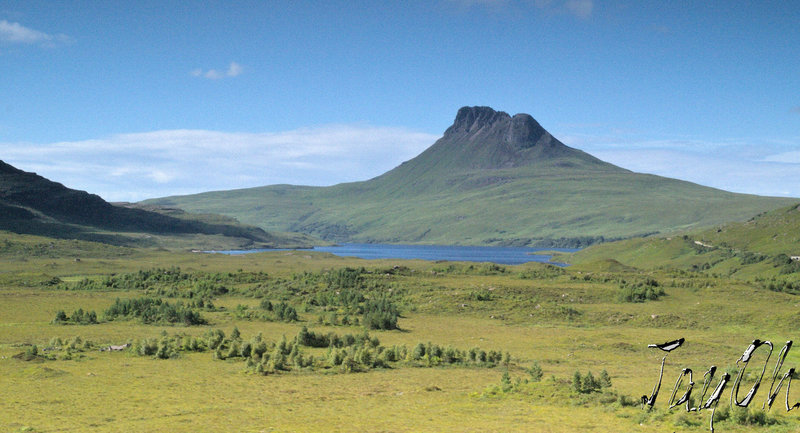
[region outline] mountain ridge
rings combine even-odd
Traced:
[[[303,232],[335,242],[425,243],[479,245],[563,245],[563,239],[583,239],[580,242],[686,229],[745,219],[763,211],[790,204],[793,199],[764,197],[732,193],[679,180],[632,172],[601,160],[583,151],[563,145],[528,114],[511,115],[485,107],[462,107],[441,138],[417,156],[372,179],[323,187],[277,185],[148,200],[144,203],[168,205],[195,212],[222,213],[268,230]]]

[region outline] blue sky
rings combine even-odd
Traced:
[[[496,0],[225,2],[103,1],[0,1],[0,160],[114,201],[281,183],[325,185],[371,178],[418,154],[440,137],[462,105],[485,105],[511,113],[527,112],[565,143],[632,170],[674,177],[733,191],[800,197],[800,3],[788,1],[721,1],[717,2],[562,0]]]

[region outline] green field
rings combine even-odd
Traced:
[[[704,372],[712,364],[736,376],[736,361],[755,337],[776,343],[765,378],[749,413],[729,409],[730,385],[718,408],[717,432],[798,431],[800,419],[783,409],[783,390],[770,412],[761,411],[778,351],[786,340],[796,338],[800,299],[795,294],[768,290],[756,282],[699,271],[672,269],[642,271],[620,264],[613,270],[583,265],[565,269],[538,264],[516,266],[391,260],[364,261],[302,251],[288,251],[236,256],[193,254],[111,247],[99,244],[3,234],[0,240],[0,398],[0,431],[104,431],[441,432],[707,431],[710,411],[688,413],[666,405],[681,367],[693,368],[697,402]],[[161,318],[109,317],[107,309],[118,300],[147,298],[188,306],[200,299],[213,302],[213,308],[193,308],[208,324],[195,326],[170,323]],[[298,346],[277,368],[282,338],[291,343],[304,327],[316,335],[361,336],[366,331],[374,343],[337,348]],[[655,385],[663,353],[646,345],[682,338],[687,342],[667,357],[662,389],[652,412],[635,403]],[[400,311],[396,329],[367,329],[370,301],[383,300]],[[612,385],[581,393],[572,385],[574,373],[599,375],[606,370]],[[58,310],[73,318],[77,309],[97,312],[99,324],[52,324]],[[757,350],[739,395],[744,396],[761,370],[767,351]],[[272,356],[260,366],[240,353],[249,343],[255,352],[258,340]],[[280,303],[295,309],[299,320],[285,322],[276,315]],[[781,372],[800,365],[800,352],[790,351]],[[217,351],[209,348],[216,329],[226,336]],[[100,352],[99,347],[133,343],[120,352]],[[481,363],[480,350],[500,358]],[[330,354],[339,351],[346,360],[336,365]],[[529,372],[535,364],[542,368],[540,381]],[[800,399],[796,385],[789,395],[790,404]],[[150,344],[156,353],[142,355]],[[276,308],[264,310],[265,300]],[[427,353],[417,357],[420,344]]]

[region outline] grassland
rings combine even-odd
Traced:
[[[794,285],[800,290],[800,261],[791,258],[800,256],[800,206],[796,204],[760,214],[745,221],[722,224],[705,230],[633,239],[600,245],[560,258],[587,270],[598,269],[614,270],[625,269],[655,270],[668,268],[703,272],[710,275],[723,275],[745,281],[760,281],[765,285],[773,284]]]
[[[237,256],[208,255],[114,247],[93,243],[1,234],[0,247],[0,431],[58,431],[431,432],[547,432],[708,431],[709,412],[691,413],[665,407],[680,368],[693,368],[698,394],[703,373],[711,364],[735,374],[736,361],[753,338],[776,342],[768,373],[783,342],[797,337],[800,301],[796,294],[768,290],[756,282],[707,272],[666,269],[641,270],[625,265],[561,268],[538,264],[515,266],[387,260],[363,261],[304,251],[287,251]],[[402,346],[411,351],[420,342],[467,351],[475,347],[510,354],[510,360],[492,364],[449,364],[428,358],[347,372],[324,361],[328,348],[302,347],[303,355],[315,358],[311,365],[258,374],[249,369],[244,358],[215,359],[214,350],[178,351],[169,359],[138,355],[134,350],[99,352],[98,347],[176,336],[202,338],[214,328],[231,337],[236,328],[245,342],[260,333],[266,343],[294,338],[304,326],[318,333],[361,334],[364,326],[319,323],[332,312],[364,318],[344,305],[323,305],[314,298],[346,290],[359,290],[371,298],[386,297],[402,311],[395,330],[368,330],[385,347]],[[148,324],[136,319],[105,321],[103,312],[118,298],[158,297],[172,303],[189,302],[188,292],[212,300],[215,308],[199,311],[210,324],[199,326]],[[788,432],[800,429],[796,413],[783,411],[783,393],[765,418],[739,416],[736,412],[715,424],[718,432],[770,431]],[[681,337],[687,342],[668,356],[661,393],[652,412],[629,403],[652,390],[663,353],[646,346]],[[256,310],[264,299],[292,304],[299,313],[299,322],[236,317],[240,305]],[[588,395],[575,391],[570,383],[575,372],[597,374],[607,370],[613,386]],[[97,311],[101,323],[94,325],[57,325],[50,323],[59,309],[70,314],[78,308]],[[140,271],[181,269],[175,283],[150,282],[134,290],[120,282],[135,280]],[[72,342],[76,336],[94,344],[63,359],[63,351],[43,351],[56,339]],[[655,300],[622,302],[621,293],[655,287],[665,292]],[[747,392],[767,355],[761,349],[755,355],[741,394]],[[783,370],[800,365],[800,352],[790,351]],[[528,370],[535,362],[542,367],[542,381],[532,381]],[[767,377],[751,408],[761,408],[769,381]],[[25,361],[24,356],[35,344],[40,354]],[[790,391],[790,403],[800,400],[797,385]],[[719,408],[728,406],[729,391],[725,392]],[[201,282],[214,279],[214,287]]]

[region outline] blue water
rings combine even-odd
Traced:
[[[531,262],[549,262],[552,256],[545,254],[535,254],[539,251],[575,252],[579,249],[550,248],[542,249],[518,247],[484,247],[462,246],[410,245],[378,244],[342,244],[337,246],[319,247],[314,247],[313,251],[327,252],[344,257],[356,257],[364,259],[417,259],[433,261],[447,260],[452,261],[487,262],[510,265]],[[279,250],[263,249],[248,250],[214,251],[213,252],[233,255]],[[552,263],[559,265],[565,265],[560,263]]]

